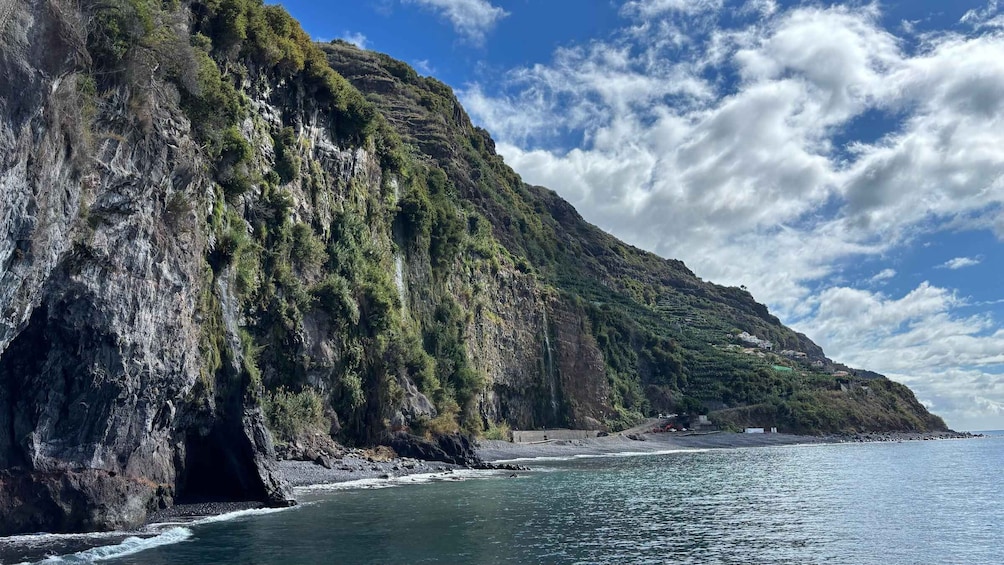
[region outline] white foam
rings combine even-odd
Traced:
[[[4,537],[0,537],[0,545],[28,547],[37,547],[50,545],[61,542],[83,540],[96,540],[121,537],[129,535],[129,532],[117,531],[109,532],[79,533],[43,533],[16,535]]]
[[[489,470],[458,469],[451,472],[423,473],[384,478],[368,478],[341,482],[302,486],[295,489],[299,491],[322,491],[389,488],[412,484],[422,484],[434,482],[457,481],[463,481],[476,478],[482,478],[497,475],[499,471]]]
[[[70,541],[85,541],[92,540],[98,543],[103,539],[124,538],[118,543],[100,546],[69,555],[48,557],[38,563],[53,564],[89,563],[119,558],[160,546],[182,542],[190,538],[194,533],[187,527],[228,521],[250,516],[270,514],[296,507],[289,508],[269,508],[241,510],[202,518],[188,522],[168,522],[151,524],[141,532],[125,532],[121,531],[75,534],[31,534],[0,538],[0,544],[14,546],[38,548]],[[148,532],[155,535],[141,535]]]
[[[193,534],[188,528],[180,527],[175,527],[164,531],[155,536],[145,538],[134,536],[129,537],[117,544],[97,547],[69,555],[49,557],[39,562],[45,564],[64,564],[91,563],[116,559],[157,547],[179,543],[190,539]]]
[[[295,509],[296,506],[276,508],[261,508],[240,510],[212,516],[205,517],[192,522],[193,525],[199,525],[229,521],[245,517],[271,514],[285,511]]]
[[[649,451],[629,451],[605,453],[582,454],[578,454],[559,456],[546,456],[524,457],[496,460],[492,462],[501,464],[527,462],[568,461],[584,459],[605,458],[637,457],[642,456],[654,456],[681,453],[697,453],[711,451],[713,449],[705,448],[678,448],[672,449]]]

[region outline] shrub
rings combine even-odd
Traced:
[[[457,433],[460,429],[456,419],[456,413],[443,413],[433,419],[429,420],[422,426],[424,433],[427,437],[431,436]]]
[[[254,294],[259,288],[261,284],[261,269],[260,260],[257,254],[244,250],[234,264],[235,272],[236,287],[239,294],[244,297]]]
[[[209,54],[201,49],[196,49],[197,73],[197,87],[194,91],[182,88],[182,105],[192,122],[192,126],[196,133],[206,144],[211,157],[220,156],[226,143],[225,137],[230,136],[233,142],[231,127],[236,130],[235,126],[244,112],[244,105],[241,97],[229,79],[225,80],[216,63]],[[203,44],[198,39],[200,35],[196,35],[195,44]]]
[[[482,437],[487,440],[496,440],[511,441],[512,433],[511,426],[504,420],[497,423],[492,422],[484,432]]]
[[[399,216],[407,238],[414,241],[427,241],[430,235],[432,222],[430,211],[431,205],[427,193],[419,188],[413,188],[402,197],[399,204],[400,211]]]
[[[343,415],[350,415],[365,404],[365,396],[362,379],[356,372],[349,370],[345,370],[338,378],[335,398],[337,411]]]
[[[248,142],[240,132],[236,125],[232,125],[223,130],[220,141],[220,145],[219,149],[221,158],[234,163],[240,163],[249,160],[253,155],[253,150]]]
[[[292,127],[285,127],[278,136],[273,138],[276,156],[275,161],[275,171],[278,175],[281,184],[289,183],[294,180],[299,176],[302,163],[301,159],[297,153],[297,139],[294,131]]]
[[[119,70],[130,51],[155,29],[155,16],[158,11],[156,0],[111,0],[95,5],[88,31],[88,49],[95,64],[100,68],[108,70]]]
[[[276,390],[266,393],[261,402],[268,426],[280,441],[291,441],[303,433],[322,430],[324,422],[323,409],[323,401],[320,395],[311,387],[305,387],[299,392],[294,393],[282,386]]]
[[[290,252],[291,257],[301,271],[315,271],[321,267],[327,258],[327,253],[324,243],[320,241],[309,226],[303,223],[297,223],[292,228],[292,246]]]
[[[344,278],[336,274],[331,274],[323,281],[311,289],[311,294],[320,308],[336,319],[348,321],[352,325],[358,324],[360,315],[359,307],[347,282]]]
[[[262,383],[261,374],[258,364],[258,358],[261,352],[261,348],[256,345],[253,336],[246,329],[242,328],[238,332],[241,343],[243,360],[243,368],[250,381],[252,394],[257,395]]]
[[[222,213],[221,223],[217,228],[219,232],[213,252],[212,261],[215,268],[231,264],[252,244],[247,229],[247,225],[241,216],[231,208],[227,207]]]

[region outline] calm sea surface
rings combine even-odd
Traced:
[[[436,482],[367,490],[357,489],[301,493],[306,503],[295,509],[167,529],[158,540],[165,544],[139,551],[153,542],[114,546],[49,562],[86,562],[95,558],[118,564],[222,564],[571,563],[872,563],[895,564],[935,563],[1004,564],[1004,436],[975,440],[802,446],[686,452],[658,455],[532,462],[533,472],[460,482]]]

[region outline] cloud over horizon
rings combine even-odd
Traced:
[[[699,275],[722,284],[745,285],[787,323],[822,344],[832,358],[902,378],[937,411],[958,422],[966,402],[1001,418],[1004,399],[1004,330],[993,316],[966,312],[971,302],[949,288],[918,280],[885,265],[866,274],[853,272],[855,264],[882,260],[916,246],[920,239],[938,234],[989,231],[1000,241],[1004,232],[1004,32],[988,23],[997,18],[995,2],[951,30],[921,34],[884,27],[880,5],[803,5],[783,9],[770,0],[726,4],[722,1],[632,0],[622,5],[623,26],[609,38],[560,47],[549,62],[510,70],[498,83],[472,83],[459,94],[473,117],[495,135],[499,151],[527,182],[554,188],[592,222],[632,244],[684,261]],[[983,259],[961,256],[929,266],[978,268]],[[898,294],[874,293],[866,287],[898,281]],[[953,382],[980,383],[963,398],[953,392]]]

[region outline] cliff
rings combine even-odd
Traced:
[[[447,86],[383,55],[339,43],[315,45],[283,10],[252,0],[25,0],[0,2],[0,397],[0,532],[89,530],[133,526],[156,507],[196,499],[255,499],[284,505],[290,493],[276,467],[273,441],[294,442],[305,434],[323,433],[345,443],[374,444],[392,431],[493,433],[505,427],[620,428],[652,412],[716,410],[722,423],[777,425],[797,432],[944,429],[901,384],[833,364],[811,340],[786,328],[746,291],[701,281],[682,264],[625,245],[582,220],[573,208],[548,189],[526,185],[497,155],[488,132],[473,126]]]

